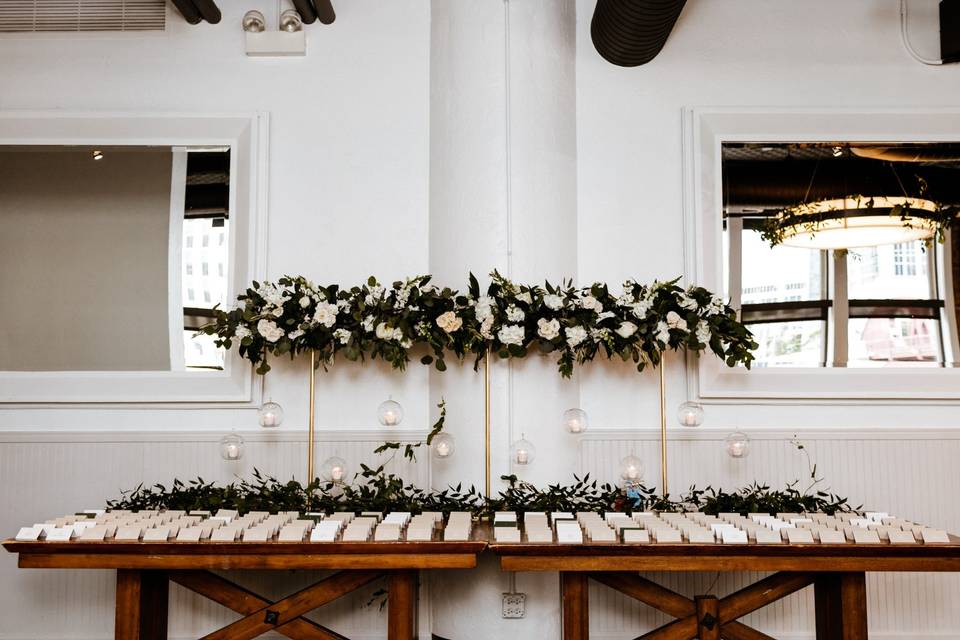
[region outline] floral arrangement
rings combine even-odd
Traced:
[[[675,280],[644,285],[628,280],[616,294],[603,283],[578,288],[570,284],[518,285],[494,271],[485,291],[471,273],[467,293],[432,285],[430,275],[418,276],[385,287],[372,277],[364,284],[347,289],[337,285],[319,286],[303,277],[284,276],[276,282],[256,282],[238,297],[238,306],[230,310],[215,309],[214,321],[200,330],[216,338],[216,344],[228,349],[237,344],[240,355],[255,364],[260,375],[269,372],[268,355],[293,357],[309,350],[318,354],[318,366],[331,364],[338,354],[350,361],[381,357],[397,369],[404,369],[414,349],[421,349],[421,362],[445,371],[445,357],[451,353],[461,360],[472,354],[476,365],[491,352],[502,358],[523,358],[531,351],[557,355],[560,374],[569,378],[575,365],[593,360],[598,354],[634,362],[641,372],[647,364],[657,366],[666,350],[711,351],[730,365],[750,366],[756,346],[748,329],[736,319],[736,312],[721,299],[702,287],[680,288]]]

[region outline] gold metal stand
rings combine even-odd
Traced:
[[[315,350],[311,349],[310,354],[309,393],[309,412],[308,435],[307,470],[307,484],[311,483],[315,478],[315,462],[314,458],[315,440],[315,403],[316,381],[316,355]]]
[[[491,420],[490,399],[491,395],[490,390],[490,353],[489,350],[484,358],[484,414],[485,436],[485,496],[491,497]]]
[[[660,427],[661,431],[660,436],[661,470],[661,490],[663,497],[668,494],[667,440],[666,402],[665,393],[665,363],[663,358],[661,358],[659,369],[659,395]]]

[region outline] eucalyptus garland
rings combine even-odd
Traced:
[[[471,273],[466,293],[433,285],[429,274],[397,281],[387,288],[371,276],[365,284],[347,288],[336,284],[318,285],[301,276],[284,276],[275,282],[255,282],[238,297],[238,306],[229,310],[214,309],[214,321],[200,330],[216,338],[216,345],[229,349],[237,345],[241,356],[251,361],[260,375],[269,372],[268,355],[293,357],[312,350],[318,357],[318,366],[332,364],[338,355],[350,361],[382,358],[399,370],[406,367],[414,350],[420,350],[420,361],[444,371],[449,353],[461,360],[473,355],[475,365],[492,352],[503,358],[523,358],[531,352],[556,354],[561,375],[571,377],[574,367],[600,355],[634,362],[639,370],[659,363],[665,351],[683,349],[697,353],[709,349],[731,367],[741,363],[749,368],[756,345],[749,330],[736,319],[736,312],[720,298],[702,287],[681,288],[675,280],[644,285],[628,280],[616,294],[603,283],[577,288],[570,282],[529,286],[515,283],[494,271],[485,290]]]

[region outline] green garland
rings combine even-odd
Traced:
[[[418,276],[384,287],[372,276],[365,284],[348,288],[335,284],[319,286],[301,276],[284,276],[276,282],[255,283],[238,297],[239,306],[230,310],[214,309],[215,319],[200,331],[215,338],[216,345],[229,349],[237,344],[240,355],[255,364],[260,375],[269,372],[268,355],[293,357],[311,350],[319,356],[318,366],[332,364],[338,354],[351,361],[382,358],[398,369],[404,369],[414,349],[420,350],[422,363],[444,371],[449,353],[461,360],[472,355],[476,365],[491,352],[502,358],[523,358],[531,352],[558,354],[558,366],[562,376],[571,377],[575,365],[590,361],[599,355],[634,362],[641,372],[647,364],[658,365],[665,351],[683,349],[696,353],[709,349],[730,366],[751,365],[756,344],[746,326],[737,321],[735,311],[703,287],[680,288],[676,280],[643,285],[628,280],[617,295],[601,282],[580,289],[571,284],[534,286],[516,284],[494,271],[485,291],[471,273],[467,293],[431,285],[431,276]]]

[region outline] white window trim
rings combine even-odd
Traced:
[[[268,117],[266,113],[226,114],[192,114],[137,112],[95,112],[89,113],[0,111],[0,145],[160,145],[169,147],[203,145],[229,146],[231,150],[230,203],[235,232],[230,234],[228,252],[233,258],[228,277],[228,296],[232,298],[251,281],[265,275],[267,230],[267,151]],[[262,396],[262,382],[254,374],[251,366],[233,351],[227,356],[224,371],[42,372],[0,371],[0,405],[111,403],[195,403],[235,403],[250,406]]]
[[[724,142],[772,142],[846,140],[901,142],[947,142],[960,140],[960,109],[871,109],[822,108],[800,109],[752,108],[709,108],[686,108],[683,113],[684,224],[685,276],[688,281],[718,292],[724,290],[722,208],[721,147]],[[746,400],[778,402],[785,400],[807,402],[844,401],[865,399],[935,401],[960,399],[960,369],[936,368],[911,370],[831,368],[774,368],[760,369],[728,368],[717,357],[688,358],[688,394],[710,404]]]

